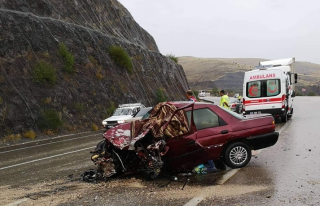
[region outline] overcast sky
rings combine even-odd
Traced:
[[[305,61],[320,64],[320,0],[119,0],[129,11],[137,23],[154,37],[160,51],[163,55],[172,54],[178,57],[183,56],[205,57],[212,58],[256,58],[277,59],[295,57],[297,61]]]

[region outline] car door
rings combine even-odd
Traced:
[[[197,137],[196,133],[193,133],[189,135],[178,139],[170,139],[166,141],[169,147],[169,150],[167,156],[169,160],[170,164],[172,168],[188,168],[192,167],[196,164],[199,157],[203,155],[203,147],[200,146],[196,141],[196,137]]]
[[[188,118],[190,132],[184,136],[178,138],[174,138],[168,139],[166,141],[170,149],[166,156],[167,156],[169,161],[172,168],[188,168],[193,167],[199,158],[199,156],[203,155],[203,147],[202,147],[198,144],[196,140],[197,136],[195,127],[191,120],[192,114],[191,116],[192,110],[191,110],[187,112],[186,111],[187,120]]]
[[[209,108],[203,108],[194,110],[194,123],[197,130],[196,135],[197,133],[196,142],[204,148],[203,153],[199,158],[199,162],[203,161],[212,160],[216,160],[220,158],[221,152],[226,139],[228,139],[229,135],[230,127],[222,118]]]

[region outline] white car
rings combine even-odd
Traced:
[[[151,107],[147,107],[145,108],[141,108],[140,111],[132,118],[125,121],[128,122],[132,122],[136,120],[140,120],[143,119],[143,118],[146,114],[147,113],[153,108]]]
[[[198,95],[200,97],[205,97],[206,96],[206,92],[203,90],[199,90]]]
[[[125,123],[128,120],[134,117],[140,110],[141,109],[146,107],[140,103],[135,103],[133,104],[121,104],[114,112],[112,116],[102,121],[103,127],[107,129],[111,128],[119,124]]]

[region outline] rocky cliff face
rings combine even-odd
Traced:
[[[157,91],[162,91],[169,100],[184,100],[184,91],[189,87],[182,67],[160,53],[153,38],[136,23],[128,11],[116,0],[69,0],[65,1],[51,0],[0,0],[0,136],[32,130],[41,132],[51,130],[60,131],[69,130],[74,131],[87,130],[92,124],[101,125],[101,120],[107,117],[113,105],[117,106],[118,104],[140,102],[148,106],[154,105],[157,100]],[[115,63],[108,53],[108,47],[116,45],[124,49],[130,57],[133,63],[132,74],[128,73],[126,69]],[[69,58],[64,59],[59,50],[61,45],[65,46]],[[65,69],[66,65],[72,68],[71,72]]]

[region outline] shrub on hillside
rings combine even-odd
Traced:
[[[3,143],[17,141],[21,140],[22,137],[21,134],[12,134],[5,136],[2,140]]]
[[[55,130],[55,131],[59,129],[63,126],[63,122],[62,121],[61,116],[56,110],[52,109],[48,109],[41,112],[41,119],[39,123],[39,127],[43,130]]]
[[[75,60],[73,54],[70,52],[68,50],[65,44],[61,43],[59,43],[59,46],[58,55],[63,59],[64,63],[63,71],[64,71],[71,74],[75,73],[74,64],[75,64]]]
[[[92,131],[97,131],[99,129],[97,125],[96,124],[92,124],[92,128],[91,126]]]
[[[81,114],[83,114],[83,113],[85,110],[85,104],[77,102],[75,102],[74,105],[74,109]]]
[[[157,103],[164,102],[168,101],[167,100],[167,98],[165,94],[165,90],[163,88],[159,88],[156,92],[156,99]]]
[[[176,55],[170,54],[165,55],[176,63],[178,63],[178,57],[174,56]]]
[[[33,76],[33,80],[38,83],[46,83],[55,84],[56,80],[56,71],[51,64],[46,62],[43,60],[42,60],[38,62],[32,72]]]
[[[133,74],[133,65],[132,61],[130,57],[124,49],[118,46],[114,45],[113,45],[109,47],[108,52],[112,60],[118,65],[125,68],[130,75]]]
[[[32,130],[30,130],[25,132],[21,135],[25,138],[32,139],[32,140],[35,139],[36,135],[36,133]]]
[[[111,116],[116,108],[115,103],[113,102],[111,102],[111,106],[110,107],[106,109],[108,117],[109,116]]]

